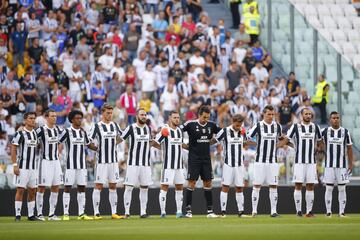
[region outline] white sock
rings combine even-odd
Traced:
[[[159,198],[159,202],[160,206],[161,214],[166,214],[166,203],[167,191],[161,190],[160,189]]]
[[[117,193],[116,189],[109,189],[109,201],[111,206],[111,210],[112,214],[116,214],[117,212]]]
[[[271,207],[271,214],[277,213],[277,207],[278,197],[278,193],[277,188],[270,188],[269,191],[269,195]]]
[[[346,203],[347,199],[346,194],[346,189],[345,185],[340,185],[339,187],[338,185],[338,190],[339,194],[338,192],[339,209],[339,214],[344,214],[345,212]]]
[[[236,192],[236,198],[238,210],[238,212],[244,211],[244,197],[243,192]]]
[[[259,198],[260,188],[257,188],[253,187],[252,196],[252,213],[257,213],[257,210]]]
[[[49,203],[50,207],[49,212],[49,216],[54,215],[56,209],[58,198],[58,193],[56,192],[51,192],[50,194]]]
[[[78,210],[78,215],[80,216],[84,214],[85,207],[86,201],[86,199],[85,192],[78,192],[77,194]]]
[[[22,202],[23,201],[15,201],[15,216],[21,216]]]
[[[177,213],[182,213],[183,199],[183,190],[176,190],[175,192],[175,196],[177,211]]]
[[[27,202],[28,214],[29,217],[35,216],[34,215],[35,201],[30,201],[32,202]]]
[[[221,191],[220,194],[221,212],[222,211],[226,211],[227,204],[228,194],[229,193]]]
[[[37,215],[43,215],[43,197],[44,193],[37,192],[36,195],[36,201]]]
[[[302,211],[302,191],[300,190],[296,190],[295,188],[294,193],[294,200],[296,208],[296,212]]]
[[[100,195],[101,191],[97,189],[94,188],[92,198],[93,203],[94,215],[100,214],[99,211],[100,199]]]
[[[331,209],[332,207],[332,199],[333,191],[334,187],[332,186],[327,185],[326,188],[325,197],[325,201],[327,213],[332,213]]]
[[[124,205],[125,211],[125,215],[130,215],[130,210],[132,195],[133,187],[131,186],[125,186],[124,199]]]
[[[69,215],[69,211],[70,197],[70,193],[64,192],[63,193],[63,203],[64,215]]]
[[[146,214],[148,198],[148,189],[146,188],[140,188],[139,198],[140,200],[140,208],[141,212],[140,215],[142,215]]]
[[[312,211],[314,200],[314,191],[310,191],[306,190],[306,196],[305,194],[306,204],[306,210],[307,214]]]

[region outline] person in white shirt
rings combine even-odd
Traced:
[[[261,61],[257,61],[255,67],[254,66],[251,70],[251,74],[254,74],[256,78],[256,82],[259,83],[261,81],[268,82],[269,78],[269,75],[267,69],[263,67],[262,63]]]
[[[81,71],[80,72],[80,68],[78,65],[74,64],[73,67],[72,75],[71,75],[69,83],[69,91],[68,93],[73,102],[80,102],[82,98],[82,95],[79,82],[80,82],[83,77],[83,75]]]
[[[58,25],[58,23],[56,19],[55,18],[54,12],[51,9],[48,13],[48,17],[44,19],[43,24],[43,32],[42,37],[44,41],[50,39],[51,35],[55,33],[57,29]]]
[[[145,71],[146,67],[146,61],[147,63],[146,57],[146,53],[145,51],[141,51],[137,58],[134,59],[132,65],[135,67],[137,76],[141,76],[144,71]]]
[[[154,69],[155,74],[156,72],[157,83],[159,94],[160,95],[165,87],[168,81],[169,73],[168,59],[163,59],[160,64],[156,65]]]
[[[141,73],[139,81],[140,81],[141,91],[146,93],[149,99],[152,101],[154,100],[154,95],[157,89],[157,86],[156,75],[152,68],[152,64],[151,63],[147,63],[146,66],[146,70]]]
[[[121,67],[122,63],[122,62],[120,58],[119,58],[115,60],[115,64],[111,71],[111,75],[112,77],[114,73],[117,73],[119,77],[120,82],[125,80],[125,72],[122,66]]]
[[[45,48],[47,57],[50,62],[50,63],[54,64],[56,62],[59,51],[59,44],[57,40],[57,38],[55,34],[54,33],[51,37],[51,39],[45,42],[44,47]]]
[[[111,76],[111,71],[114,65],[115,59],[113,55],[112,54],[112,50],[110,47],[106,47],[105,50],[105,54],[101,56],[98,60],[98,63],[101,64],[103,71],[104,75],[110,80]]]
[[[174,86],[172,83],[168,83],[167,86],[167,90],[161,95],[160,100],[160,110],[163,115],[164,121],[167,122],[171,111],[176,111],[178,107],[179,101],[179,97],[175,90],[174,91]]]
[[[94,2],[92,2],[90,6],[92,7],[86,11],[85,16],[85,21],[87,25],[87,28],[97,29],[95,28],[98,26],[99,20],[99,12],[96,8],[96,3]]]
[[[200,49],[196,49],[193,56],[191,58],[190,56],[189,63],[190,65],[194,65],[196,67],[195,72],[198,74],[203,73],[203,69],[205,66],[205,59],[200,55],[201,53]]]
[[[233,60],[234,60],[240,65],[244,64],[243,63],[243,59],[245,58],[247,52],[245,48],[242,46],[241,41],[242,40],[240,40],[236,42],[236,46],[233,50],[233,54],[232,56]]]

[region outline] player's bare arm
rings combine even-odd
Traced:
[[[20,173],[19,168],[16,161],[17,150],[17,146],[13,144],[11,146],[11,158],[13,165],[14,173],[17,177]]]
[[[188,144],[183,143],[182,146],[183,149],[189,150],[189,148]]]
[[[347,146],[348,158],[348,173],[351,173],[353,168],[353,152],[352,145],[348,145],[350,146]]]
[[[88,146],[88,148],[94,151],[97,151],[98,149],[98,148],[94,143],[90,143]]]

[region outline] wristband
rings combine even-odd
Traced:
[[[19,165],[17,163],[13,163],[13,167],[17,167]]]

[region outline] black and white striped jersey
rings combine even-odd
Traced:
[[[62,132],[60,136],[60,143],[64,143],[65,147],[66,157],[65,155],[66,163],[66,169],[86,169],[86,146],[90,144],[90,140],[85,131],[81,129],[76,129],[72,127],[69,127]]]
[[[256,162],[265,163],[277,163],[277,150],[276,146],[278,139],[282,134],[282,130],[281,125],[274,121],[270,124],[265,123],[265,121],[260,121],[250,129],[248,133],[248,137],[251,138],[256,137],[257,144],[256,157]]]
[[[316,163],[315,156],[315,152],[316,142],[322,140],[321,131],[319,126],[313,123],[308,124],[298,123],[294,123],[290,128],[287,133],[287,137],[289,140],[293,140],[295,146],[296,154],[295,159],[295,163],[312,164]]]
[[[127,162],[128,166],[150,166],[150,152],[151,144],[150,146],[151,136],[151,128],[147,125],[140,127],[135,123],[130,125],[123,131],[122,135],[122,139],[127,140],[128,138],[129,145],[128,158]]]
[[[121,136],[121,130],[117,123],[111,122],[107,124],[101,121],[94,125],[93,131],[90,135],[90,141],[96,140],[98,148],[96,155],[97,163],[116,163],[118,162],[116,146],[116,139]]]
[[[173,129],[166,124],[164,127],[168,128],[170,134],[166,137],[162,135],[161,131],[156,135],[155,140],[157,143],[161,144],[162,155],[163,167],[165,169],[182,169],[183,167],[182,147],[183,141],[183,133],[179,127],[176,127],[176,129]]]
[[[246,134],[242,134],[241,131],[236,131],[230,126],[228,127],[224,128],[219,131],[215,138],[217,141],[222,143],[223,147],[223,153],[224,163],[231,167],[243,166],[244,155],[243,152],[243,145],[244,143],[247,139]]]
[[[324,141],[326,150],[325,167],[332,168],[348,168],[348,163],[346,159],[347,151],[347,146],[352,145],[351,137],[349,131],[345,128],[341,127],[337,129],[333,129],[332,127],[327,127],[322,130],[322,134]]]
[[[11,142],[11,144],[18,146],[17,149],[17,163],[20,169],[36,169],[36,152],[38,144],[38,138],[36,133],[35,130],[29,131],[24,128],[23,130],[19,131],[16,132]]]
[[[48,128],[47,124],[36,129],[36,132],[40,142],[41,146],[41,153],[42,159],[47,160],[53,161],[55,160],[59,160],[59,150],[58,152],[59,139],[60,135],[63,130],[58,126],[56,126],[52,128]]]

